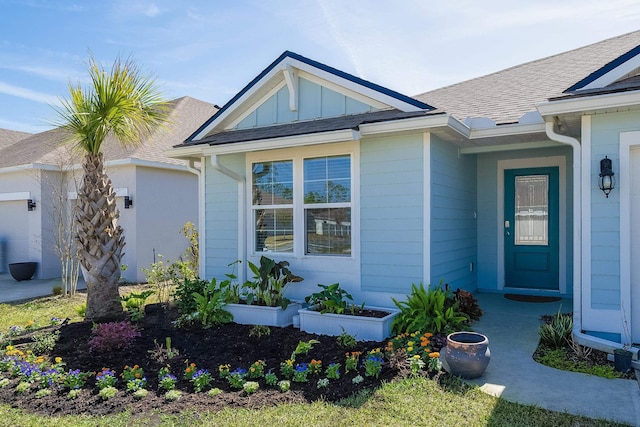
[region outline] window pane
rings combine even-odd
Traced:
[[[291,204],[293,199],[293,161],[283,161],[254,163],[252,169],[252,177],[253,205],[266,205]]]
[[[324,157],[304,160],[304,203],[308,204],[315,203],[330,203],[349,202],[351,198],[350,156],[338,156],[334,157]]]
[[[530,176],[517,176],[515,179],[515,190],[516,194],[515,209],[515,243],[523,245],[548,245],[548,175],[532,175]]]
[[[261,209],[255,210],[256,252],[293,252],[293,209],[283,208],[285,209]]]
[[[335,209],[308,209],[305,211],[306,217],[306,228],[307,232],[306,247],[306,253],[317,255],[327,254],[334,255],[351,255],[351,208],[337,208]]]

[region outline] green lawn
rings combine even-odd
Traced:
[[[269,425],[288,426],[336,426],[340,425],[369,426],[537,426],[618,426],[622,424],[594,420],[512,403],[486,395],[479,390],[454,384],[444,387],[431,380],[420,377],[389,383],[372,393],[355,396],[339,404],[316,402],[312,404],[295,404],[249,410],[229,409],[216,413],[193,413],[188,410],[178,415],[128,413],[105,417],[76,416],[60,418],[35,416],[0,404],[0,425],[45,427],[50,426],[110,426],[218,426],[225,425],[242,426]],[[80,320],[75,310],[83,301],[82,295],[72,299],[60,297],[46,298],[20,304],[0,304],[0,330],[5,330],[12,325],[23,325],[28,321],[33,320],[46,325],[52,316]]]

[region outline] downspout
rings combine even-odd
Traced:
[[[556,133],[553,120],[547,120],[545,129],[548,137],[554,141],[571,146],[573,150],[573,208],[574,218],[578,218],[581,220],[573,222],[574,242],[573,251],[574,268],[573,287],[573,335],[575,340],[581,345],[591,347],[603,351],[611,353],[614,348],[622,347],[621,344],[610,341],[582,333],[582,322],[582,208],[582,187],[581,183],[582,147],[580,142],[575,138]]]
[[[206,256],[205,235],[206,231],[204,226],[205,222],[205,213],[204,209],[205,203],[204,198],[205,190],[204,192],[205,187],[204,174],[202,174],[202,170],[196,167],[194,159],[190,159],[187,166],[187,170],[197,176],[198,180],[198,243],[199,247],[198,272],[199,277],[204,278],[205,276],[205,262]],[[204,158],[200,158],[200,164],[204,166]]]
[[[580,341],[592,338],[582,333],[582,316],[581,307],[582,293],[581,278],[582,268],[581,264],[582,240],[582,226],[581,202],[582,198],[581,189],[581,157],[582,151],[580,141],[572,137],[556,133],[554,127],[554,121],[547,119],[545,129],[548,137],[553,141],[568,145],[572,147],[573,157],[573,214],[574,218],[573,225],[573,309],[573,331],[574,337]],[[576,222],[575,218],[579,218]]]
[[[238,187],[238,227],[238,250],[237,259],[244,262],[246,259],[246,229],[245,222],[246,214],[245,210],[246,192],[246,182],[245,177],[220,164],[220,159],[218,155],[214,154],[211,157],[211,164],[214,169],[238,182]],[[245,268],[238,268],[238,279],[239,283],[243,283],[245,280]]]

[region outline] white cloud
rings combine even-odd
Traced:
[[[144,13],[146,16],[153,17],[157,16],[160,12],[160,10],[156,5],[152,3],[153,4],[149,4]]]
[[[37,102],[51,105],[55,105],[59,104],[59,99],[55,96],[38,92],[32,90],[17,86],[5,83],[0,80],[0,93]]]

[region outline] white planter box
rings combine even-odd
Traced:
[[[270,307],[254,305],[238,304],[227,304],[224,308],[234,316],[234,322],[239,324],[258,325],[285,327],[293,324],[293,316],[297,314],[299,309],[301,309],[301,304],[297,303],[290,303],[285,311],[279,307]]]
[[[393,320],[400,311],[394,309],[373,307],[364,307],[367,309],[389,312],[388,315],[382,318],[335,314],[328,313],[324,314],[307,308],[299,310],[300,322],[300,329],[305,332],[335,336],[339,336],[344,332],[354,336],[357,340],[364,341],[382,341],[391,335],[391,327]]]

